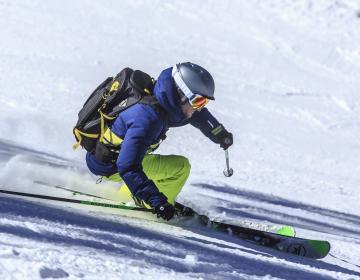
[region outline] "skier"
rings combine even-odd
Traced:
[[[116,182],[124,182],[120,189],[121,195],[133,198],[137,204],[147,208],[151,208],[158,218],[169,220],[175,215],[175,199],[184,185],[189,175],[190,165],[187,158],[177,155],[161,155],[152,153],[160,144],[163,139],[168,128],[190,124],[199,129],[206,136],[225,150],[233,144],[233,135],[225,129],[205,107],[209,100],[214,100],[214,94],[215,86],[213,78],[207,70],[193,63],[186,62],[177,64],[173,67],[163,70],[156,81],[153,92],[159,106],[153,106],[146,104],[138,103],[120,113],[112,125],[105,131],[104,138],[107,142],[121,147],[117,156],[116,163],[106,163],[98,160],[93,154],[88,152],[86,156],[87,166],[92,173]]]

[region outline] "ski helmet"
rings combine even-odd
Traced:
[[[172,73],[176,86],[181,89],[185,96],[190,100],[196,95],[200,95],[209,99],[214,100],[215,83],[213,78],[207,70],[200,66],[190,62],[176,64],[173,68]]]

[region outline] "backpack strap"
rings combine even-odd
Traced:
[[[99,109],[100,117],[100,134],[99,141],[102,142],[103,142],[105,130],[105,120],[109,120],[110,121],[115,119],[117,117],[111,117],[105,114],[100,110]]]
[[[77,141],[78,139],[77,143],[72,146],[74,150],[78,148],[80,145],[82,141],[82,136],[84,136],[90,138],[97,139],[99,135],[100,134],[95,134],[85,133],[81,131],[77,128],[74,128],[73,132],[76,137]]]
[[[122,145],[123,140],[122,138],[118,136],[114,133],[112,131],[108,126],[105,131],[103,139],[103,143],[106,144],[116,147],[120,147],[121,143]]]
[[[105,163],[115,163],[118,157],[124,139],[116,135],[110,128],[111,127],[106,127],[105,130],[102,141],[99,140],[96,145],[96,148],[94,152],[96,159]],[[163,141],[164,137],[161,137],[157,142],[149,146],[148,151],[147,149],[146,154],[151,153],[157,149]]]
[[[72,145],[74,150],[78,148],[81,144],[82,140],[82,136],[89,138],[97,139],[98,137],[101,142],[102,142],[104,137],[105,129],[105,120],[109,120],[110,121],[115,119],[116,117],[117,116],[113,117],[107,115],[100,110],[104,108],[100,108],[98,111],[100,115],[100,134],[97,133],[97,134],[86,133],[81,131],[77,128],[75,127],[73,131],[74,135],[75,135],[77,140],[78,140],[76,144]]]

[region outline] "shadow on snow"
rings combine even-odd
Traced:
[[[191,229],[198,234],[205,236],[217,238],[221,236],[223,240],[234,243],[234,247],[208,240],[204,240],[199,237],[177,237],[170,234],[161,234],[145,228],[132,225],[123,221],[110,221],[76,212],[52,207],[20,199],[7,197],[0,197],[0,210],[1,216],[12,220],[23,220],[28,222],[48,225],[49,231],[36,231],[23,225],[0,224],[0,232],[44,243],[48,243],[63,246],[76,246],[105,251],[115,256],[135,261],[142,260],[160,268],[165,266],[174,271],[180,273],[204,274],[215,273],[227,279],[237,279],[238,275],[226,274],[230,272],[235,271],[242,274],[262,276],[269,274],[274,277],[290,279],[329,279],[329,277],[319,273],[305,271],[300,268],[286,266],[272,262],[272,255],[297,264],[310,265],[316,268],[360,276],[360,273],[338,266],[319,261],[303,259],[295,256],[290,256],[268,249],[259,247],[223,234],[217,233],[212,234],[203,229]],[[183,261],[187,254],[198,255],[198,261],[192,266]],[[51,227],[58,228],[64,228],[65,232],[51,231]],[[248,254],[252,254],[253,258],[238,254],[239,250]],[[249,249],[244,249],[235,245],[235,242]]]

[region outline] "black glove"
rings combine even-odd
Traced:
[[[220,130],[216,135],[215,137],[216,137],[222,149],[223,148],[225,150],[229,148],[233,143],[233,137],[232,133],[228,132],[221,124],[221,129],[217,129]]]
[[[163,204],[158,206],[153,209],[155,214],[157,215],[157,218],[163,218],[163,219],[168,221],[173,217],[175,213],[175,209],[173,205],[167,202]]]

